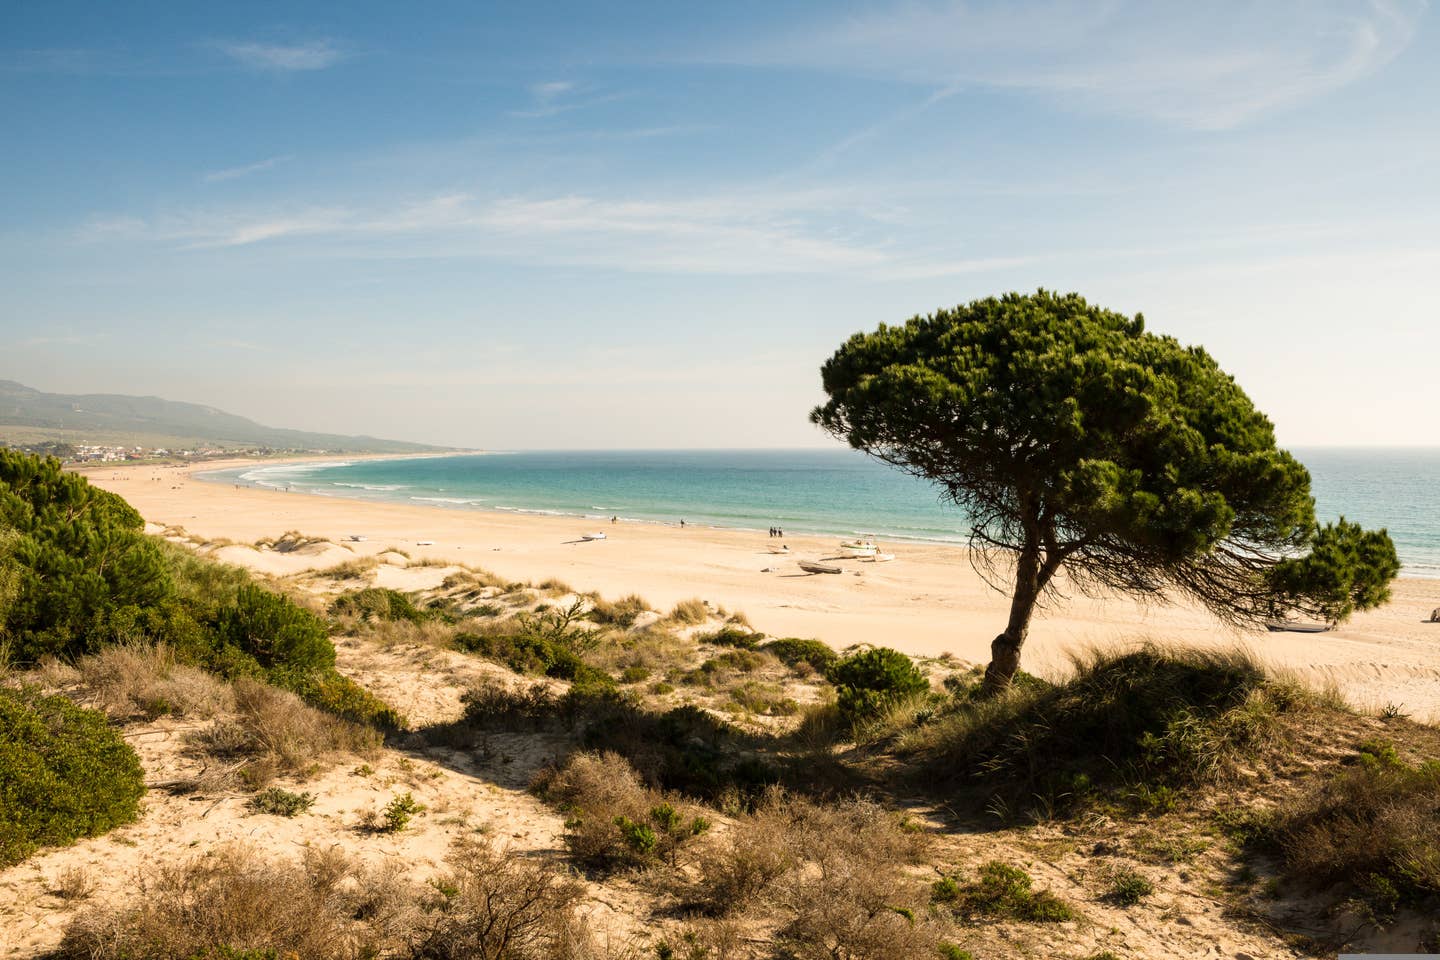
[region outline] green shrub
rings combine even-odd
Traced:
[[[1126,907],[1135,905],[1154,892],[1154,886],[1148,879],[1130,867],[1118,867],[1110,872],[1107,881],[1106,899],[1115,904]]]
[[[838,654],[828,645],[821,641],[812,639],[782,638],[762,643],[759,649],[772,655],[788,666],[794,667],[801,663],[806,663],[817,672],[825,673],[838,658]]]
[[[372,587],[343,594],[330,603],[329,612],[332,616],[348,616],[363,620],[402,621],[417,623],[432,619],[432,613],[417,608],[406,594],[387,588]]]
[[[411,793],[407,791],[394,797],[385,807],[382,814],[383,824],[380,828],[382,832],[393,833],[403,831],[414,816],[424,812],[425,806],[414,799]]]
[[[719,646],[728,646],[748,650],[756,648],[760,641],[764,639],[764,634],[732,625],[728,623],[717,631],[697,635],[694,639],[698,642]]]
[[[961,885],[957,881],[954,890],[955,896],[949,901],[957,912],[966,916],[981,916],[1037,922],[1057,922],[1075,919],[1075,911],[1066,903],[1047,891],[1032,890],[1032,878],[1022,870],[999,861],[990,861],[983,865],[976,880],[969,884]]]
[[[368,725],[391,731],[405,729],[407,722],[405,716],[350,678],[332,669],[318,673],[297,678],[282,676],[280,685],[289,688],[312,706],[356,723]]]
[[[144,786],[139,759],[101,713],[79,708],[61,696],[43,696],[32,690],[0,690],[0,867],[19,862],[40,845],[66,844],[78,838],[99,834],[135,818]]]
[[[250,656],[265,670],[299,676],[334,669],[335,653],[324,622],[286,597],[254,585],[245,585],[237,593],[235,605],[221,611],[216,629],[219,641]]]
[[[293,817],[308,810],[312,805],[315,799],[314,795],[308,792],[296,793],[276,787],[272,787],[259,792],[249,800],[247,805],[253,812],[288,817]]]
[[[837,705],[844,721],[853,723],[878,714],[888,705],[908,695],[928,690],[928,682],[908,656],[896,650],[881,647],[869,649],[835,661],[827,672],[827,678],[837,687]]]

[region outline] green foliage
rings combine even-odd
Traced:
[[[976,879],[968,884],[956,884],[956,895],[950,902],[957,913],[966,916],[982,916],[1036,922],[1057,922],[1075,919],[1077,914],[1067,903],[1047,891],[1032,889],[1032,878],[1022,870],[999,861],[989,861],[982,866]]]
[[[356,723],[373,726],[386,730],[403,730],[407,724],[405,716],[350,678],[331,669],[316,673],[298,676],[282,671],[280,685],[290,689],[312,706]]]
[[[237,592],[235,605],[222,610],[216,625],[216,634],[219,642],[251,657],[264,669],[274,674],[287,674],[298,677],[333,669],[336,655],[323,621],[285,597],[254,585],[244,585]]]
[[[407,792],[394,796],[384,809],[382,813],[383,824],[380,828],[382,832],[393,833],[403,831],[414,816],[424,812],[425,806],[414,799],[411,793]]]
[[[694,638],[697,642],[721,646],[728,646],[748,650],[755,649],[765,635],[733,625],[727,624],[715,631],[707,633],[697,634]]]
[[[1390,599],[1390,583],[1399,572],[1400,563],[1393,543],[1385,531],[1366,531],[1359,524],[1347,521],[1342,517],[1338,523],[1318,527],[1312,537],[1308,555],[1281,560],[1270,570],[1270,581],[1278,596],[1330,622],[1342,622],[1355,611],[1375,608]]]
[[[1035,601],[1062,564],[1082,583],[1153,596],[1178,591],[1230,619],[1255,622],[1275,615],[1277,585],[1261,571],[1314,545],[1327,556],[1312,563],[1286,565],[1281,602],[1338,615],[1382,601],[1391,552],[1384,531],[1361,538],[1344,529],[1317,532],[1307,470],[1276,444],[1272,424],[1205,350],[1146,332],[1142,316],[1130,317],[1092,305],[1078,295],[1041,291],[976,301],[851,337],[821,368],[827,402],[813,411],[812,420],[851,446],[934,483],[965,512],[983,556],[996,549],[1016,556],[1016,614],[1005,632],[1017,655]],[[1004,682],[1014,665],[1001,665]]]
[[[417,623],[432,619],[432,613],[417,608],[406,594],[387,588],[372,587],[348,592],[337,597],[330,605],[329,612],[333,616],[345,616],[358,618],[364,621],[377,620],[390,622],[401,621]]]
[[[974,956],[970,951],[962,949],[958,945],[947,942],[943,942],[938,945],[938,953],[941,960],[975,960]]]
[[[908,656],[896,650],[880,647],[859,652],[833,662],[826,676],[837,689],[837,704],[843,719],[850,724],[879,714],[886,706],[908,695],[929,690],[928,682]]]
[[[830,646],[817,639],[781,638],[766,642],[760,645],[759,649],[772,655],[788,666],[793,667],[800,663],[806,663],[817,672],[825,673],[838,658],[838,654]]]
[[[502,662],[517,672],[543,675],[572,682],[613,686],[614,678],[583,661],[581,654],[594,646],[597,635],[579,625],[584,601],[578,601],[567,609],[550,609],[534,615],[521,615],[516,618],[517,629],[513,632],[497,633],[458,633],[453,640],[460,649]]]
[[[250,799],[247,805],[253,812],[288,817],[293,817],[308,810],[314,804],[315,796],[309,792],[297,793],[273,786],[258,793]]]
[[[12,575],[16,581],[2,626],[10,637],[12,657],[21,662],[31,662],[46,654],[69,655],[95,650],[106,638],[108,621],[169,597],[172,586],[158,548],[143,532],[142,517],[119,497],[91,486],[83,477],[64,471],[59,462],[0,448],[0,528],[14,531],[8,547]]]
[[[0,689],[0,868],[22,860],[39,845],[66,844],[79,837],[96,835],[135,818],[144,787],[142,771],[136,754],[108,724],[102,713],[77,707],[61,696],[42,696],[33,690]]]
[[[1135,905],[1155,892],[1153,883],[1132,868],[1126,867],[1119,867],[1111,871],[1107,879],[1106,899],[1120,906],[1127,907]]]

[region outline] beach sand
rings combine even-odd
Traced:
[[[769,554],[775,543],[763,533],[639,523],[599,524],[592,520],[377,503],[249,488],[196,480],[191,474],[239,464],[213,462],[189,467],[99,466],[84,470],[92,483],[125,497],[156,527],[181,526],[191,535],[241,544],[216,551],[217,557],[280,575],[400,548],[412,557],[479,566],[512,580],[560,579],[581,591],[597,591],[611,600],[634,592],[662,610],[693,596],[747,615],[755,628],[773,636],[817,637],[838,648],[862,642],[894,647],[915,655],[949,654],[983,664],[1008,612],[1008,595],[987,585],[971,566],[967,549],[950,545],[884,544],[898,559],[882,564],[843,560],[843,575],[803,575],[795,561],[834,556],[838,539],[786,535],[790,556]],[[1440,601],[1440,580],[1400,579],[1390,605],[1355,617],[1335,632],[1320,635],[1230,630],[1200,608],[1187,605],[1140,605],[1129,599],[1075,596],[1051,603],[1034,619],[1024,653],[1024,668],[1046,677],[1063,674],[1070,654],[1092,647],[1153,641],[1217,647],[1248,646],[1269,663],[1319,687],[1333,686],[1356,706],[1371,709],[1394,704],[1419,719],[1440,719],[1440,625],[1424,622]],[[303,554],[264,553],[244,546],[291,529],[336,542]],[[389,573],[395,587],[425,576],[426,568]],[[580,534],[602,528],[608,539],[581,543]]]

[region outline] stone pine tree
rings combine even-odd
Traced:
[[[982,300],[851,337],[821,368],[828,401],[812,411],[812,421],[855,448],[932,483],[969,518],[972,555],[984,573],[1014,570],[1009,622],[993,642],[984,685],[991,691],[1006,687],[1016,672],[1032,614],[1063,567],[1067,581],[1083,591],[1121,591],[1157,600],[1176,595],[1196,600],[1227,621],[1250,625],[1294,612],[1335,622],[1385,601],[1399,564],[1389,535],[1347,522],[1317,526],[1307,469],[1276,445],[1272,424],[1204,350],[1144,331],[1144,320],[1096,307],[1078,295],[1043,291]]]

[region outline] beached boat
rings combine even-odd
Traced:
[[[878,546],[869,536],[863,536],[854,540],[843,541],[840,545],[842,556],[853,558],[864,558],[873,557],[878,551]]]
[[[798,565],[803,570],[809,573],[816,574],[840,574],[844,571],[838,565],[834,565],[810,561],[799,561]]]
[[[1332,629],[1332,625],[1327,623],[1310,623],[1298,621],[1274,621],[1265,623],[1268,631],[1276,632],[1318,633],[1327,632]]]
[[[605,540],[607,537],[606,533],[602,531],[598,531],[596,532],[582,534],[580,538],[585,541],[594,541]]]
[[[893,561],[895,558],[895,554],[878,552],[869,558],[871,562],[876,562],[876,563]]]
[[[786,546],[773,546],[768,550],[772,554],[790,554],[790,549]]]

